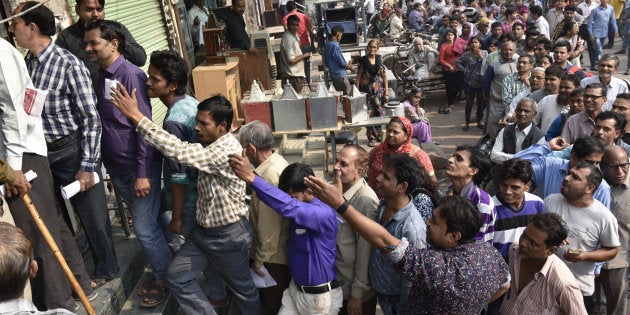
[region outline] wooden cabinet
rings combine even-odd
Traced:
[[[233,129],[239,126],[244,121],[244,117],[241,102],[241,90],[238,63],[238,58],[229,57],[226,64],[212,65],[203,64],[193,69],[192,74],[196,98],[200,101],[204,100],[218,94],[225,96],[231,103],[234,110]]]

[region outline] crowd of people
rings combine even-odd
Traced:
[[[417,37],[409,56],[416,79],[437,75],[434,67],[442,67],[448,99],[439,112],[448,115],[462,95],[466,100],[464,132],[470,129],[473,103],[477,127],[485,129],[494,144],[487,153],[475,145],[460,145],[448,160],[445,174],[451,184],[440,192],[431,159],[419,144],[433,141],[420,89],[410,90],[404,101],[404,116],[392,116],[385,130],[367,129],[369,151],[356,144],[345,145],[337,155],[331,182],[315,177],[310,165],[289,162],[276,151],[271,127],[260,121],[248,122],[233,134],[233,105],[220,94],[200,102],[186,94],[189,74],[185,60],[173,51],[154,51],[149,57],[148,76],[140,68],[147,60],[146,53],[122,24],[104,19],[104,0],[78,0],[75,10],[81,19],[57,35],[53,12],[33,0],[17,5],[9,30],[18,45],[29,50],[25,58],[5,40],[0,40],[0,93],[1,115],[0,178],[6,185],[6,198],[0,218],[15,225],[0,224],[0,311],[19,312],[55,311],[62,314],[78,310],[69,285],[19,196],[29,193],[87,297],[92,301],[107,282],[120,275],[102,181],[101,160],[132,215],[135,232],[152,268],[152,277],[137,289],[143,307],[156,307],[172,293],[185,314],[211,314],[228,309],[240,314],[375,314],[377,303],[384,314],[586,314],[594,311],[596,286],[602,286],[608,314],[627,313],[630,224],[630,135],[630,95],[627,84],[616,76],[620,60],[613,54],[601,54],[610,32],[616,33],[618,16],[606,0],[599,4],[556,1],[548,11],[538,2],[437,1],[388,3],[394,20],[407,16],[406,29],[439,31],[440,47],[431,47]],[[352,89],[347,70],[357,71],[355,86],[365,94],[370,116],[382,116],[390,95],[378,40],[370,40],[356,68],[342,56],[340,43],[344,30],[336,25],[321,52],[334,88],[348,95]],[[284,80],[298,90],[310,85],[310,55],[315,51],[311,21],[288,0],[280,62]],[[95,266],[90,276],[64,217],[69,216],[57,188],[78,180],[82,191],[70,200],[85,232]],[[230,45],[244,49],[244,0],[235,0],[226,14]],[[169,109],[161,127],[151,120],[150,98],[157,98]],[[277,285],[257,289],[253,277],[273,276]],[[34,94],[44,94],[44,105],[22,106]],[[592,70],[581,67],[580,57],[588,49]],[[38,177],[29,183],[23,174],[32,169]],[[166,209],[173,214],[165,225],[160,218]],[[191,26],[203,25],[203,18],[191,17]],[[194,14],[208,13],[199,0]],[[247,185],[252,191],[250,204],[245,203]],[[205,291],[197,282],[203,272]]]

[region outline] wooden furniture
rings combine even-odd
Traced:
[[[220,94],[227,98],[232,104],[234,111],[234,115],[232,129],[237,128],[244,120],[244,116],[241,104],[241,91],[238,62],[238,58],[229,57],[226,65],[211,65],[203,64],[193,69],[192,74],[196,97],[200,102],[215,95]]]
[[[233,57],[239,59],[239,77],[241,87],[243,87],[241,96],[243,96],[245,91],[249,89],[254,79],[258,80],[263,90],[275,88],[275,77],[272,78],[271,72],[271,67],[267,51],[267,49],[261,48],[257,48],[257,52],[246,51],[242,50],[238,51],[229,51],[229,57]]]

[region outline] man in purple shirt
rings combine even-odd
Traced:
[[[98,110],[101,118],[103,131],[101,141],[103,162],[117,191],[130,207],[133,216],[135,232],[149,259],[154,271],[154,279],[150,280],[141,287],[138,293],[143,296],[142,307],[152,307],[162,302],[168,295],[167,284],[164,277],[171,260],[171,252],[157,221],[160,203],[160,184],[161,162],[160,158],[145,141],[142,136],[135,131],[135,127],[111,102],[112,87],[124,86],[128,91],[136,91],[138,107],[145,116],[151,118],[151,108],[146,91],[146,75],[141,69],[127,61],[122,55],[126,43],[121,24],[111,21],[97,21],[88,24],[86,28],[85,40],[87,44],[86,49],[91,60],[98,63],[103,71],[95,86],[98,102]]]
[[[332,314],[337,314],[343,303],[343,295],[341,284],[337,281],[335,268],[336,250],[337,218],[333,209],[313,196],[304,183],[304,177],[314,176],[312,169],[305,164],[295,163],[286,167],[280,176],[278,188],[269,184],[253,173],[248,158],[231,153],[229,162],[236,175],[250,185],[260,200],[284,217],[292,219],[288,247],[288,264],[290,273],[293,278],[288,288],[284,290],[280,313],[299,314],[309,314],[316,310]]]
[[[410,30],[420,31],[424,29],[424,22],[420,12],[422,5],[420,2],[414,4],[413,8],[414,9],[409,12],[408,24]]]

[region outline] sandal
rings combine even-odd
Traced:
[[[103,278],[93,277],[91,277],[91,288],[94,290],[96,290],[101,287],[108,282],[108,280]]]
[[[160,285],[155,285],[153,293],[149,295],[144,297],[141,301],[140,305],[143,307],[147,308],[151,308],[156,306],[160,304],[166,300],[169,295],[169,289]]]
[[[137,293],[139,296],[143,297],[140,304],[142,307],[151,308],[156,306],[162,303],[168,296],[170,292],[168,285],[165,281],[161,280],[151,279],[143,284],[138,290]]]
[[[156,291],[160,288],[167,288],[168,286],[167,282],[164,280],[151,279],[147,281],[138,289],[137,293],[139,297],[140,296],[149,296],[156,293]]]
[[[461,129],[464,131],[469,131],[469,125],[467,124]]]

